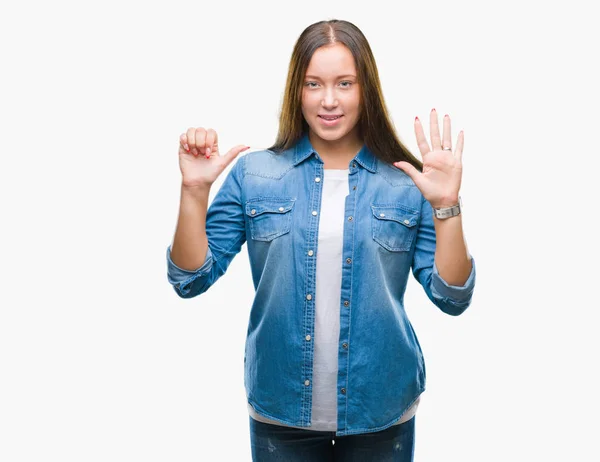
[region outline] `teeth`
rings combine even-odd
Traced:
[[[341,116],[337,116],[332,118],[325,117],[321,117],[324,118],[326,120],[335,120]]]

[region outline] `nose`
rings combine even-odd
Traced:
[[[326,89],[323,98],[321,102],[322,107],[327,108],[332,108],[337,106],[338,102],[333,89],[329,88],[330,89]]]

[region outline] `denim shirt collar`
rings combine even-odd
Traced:
[[[314,149],[309,138],[308,133],[304,133],[298,142],[292,149],[294,150],[293,161],[295,166],[307,158],[313,153],[320,159],[320,158]],[[373,173],[377,173],[377,159],[372,152],[368,149],[366,145],[363,145],[361,149],[353,160],[355,160],[363,167]]]

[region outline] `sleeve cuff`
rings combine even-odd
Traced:
[[[167,273],[169,282],[173,285],[183,286],[186,285],[193,280],[208,273],[212,267],[213,261],[212,252],[208,246],[205,261],[201,267],[193,271],[183,269],[174,264],[171,258],[171,246],[168,246],[167,251],[167,259],[168,269]]]
[[[437,298],[446,298],[458,302],[466,301],[471,298],[474,289],[476,272],[474,259],[471,256],[471,261],[472,267],[471,272],[466,282],[461,286],[456,286],[448,284],[439,274],[437,267],[434,260],[432,276],[432,285],[431,283],[432,294]]]

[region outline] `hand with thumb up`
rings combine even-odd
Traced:
[[[224,155],[219,155],[218,136],[215,130],[199,127],[197,128],[189,128],[186,133],[180,135],[179,156],[179,162],[182,175],[182,184],[186,187],[210,187],[227,166],[237,157],[239,153],[249,148],[249,146],[242,145],[238,145],[232,148]]]

